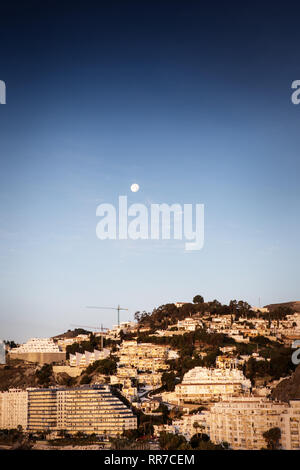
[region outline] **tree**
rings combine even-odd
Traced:
[[[281,436],[281,432],[280,428],[276,427],[274,427],[263,433],[263,436],[266,441],[267,445],[267,448],[270,450],[275,450],[279,448],[279,443]]]
[[[277,325],[279,326],[279,321],[285,319],[286,316],[288,315],[292,315],[293,312],[291,308],[287,306],[279,306],[272,311],[271,312],[271,318],[277,321]]]
[[[194,295],[193,302],[195,304],[199,304],[204,303],[204,298],[200,295],[196,295],[195,297]]]
[[[44,364],[41,368],[40,370],[36,371],[36,376],[38,380],[38,384],[44,386],[48,386],[50,382],[53,371],[52,366],[51,364]]]
[[[109,357],[107,358],[102,360],[98,360],[91,364],[86,368],[85,373],[88,375],[94,372],[105,375],[113,375],[116,371],[116,361],[113,357]]]
[[[85,374],[81,377],[80,384],[90,384],[91,380],[91,376],[90,378],[87,374]]]
[[[198,428],[202,427],[200,425],[196,420],[193,424],[193,426],[197,433],[199,432],[197,432]]]
[[[162,432],[161,433],[159,438],[159,442],[161,449],[166,450],[185,450],[190,449],[190,447],[187,442],[184,436],[170,433]]]
[[[161,380],[162,380],[162,384],[165,386],[165,390],[169,392],[170,391],[174,391],[175,387],[176,379],[175,373],[171,371],[172,372],[163,372]]]
[[[18,347],[17,346],[17,345],[13,340],[11,341],[7,340],[5,341],[4,339],[4,344],[8,346],[9,346],[10,349]]]
[[[134,315],[134,318],[136,322],[139,322],[141,318],[141,315],[140,311],[136,311]]]
[[[204,444],[202,443],[208,443],[209,441],[210,440],[208,435],[202,432],[194,435],[192,437],[190,441],[190,444],[193,449],[195,449],[200,448],[198,447]]]

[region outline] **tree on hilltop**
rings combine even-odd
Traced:
[[[193,301],[193,303],[198,304],[204,303],[204,300],[203,296],[199,295],[195,295],[197,296],[194,296]]]

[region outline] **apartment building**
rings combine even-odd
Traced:
[[[220,355],[216,357],[216,367],[220,369],[231,368],[235,368],[242,364],[243,362],[236,358],[236,357],[228,355]]]
[[[100,434],[114,435],[121,434],[124,430],[137,428],[137,419],[130,409],[129,409],[115,396],[111,392],[108,386],[103,385],[95,387],[81,387],[76,389],[62,390],[57,390],[57,429],[64,429],[71,433],[83,432],[89,434],[95,433]]]
[[[60,349],[61,347],[61,350],[66,351],[67,346],[71,345],[75,343],[76,343],[80,344],[81,342],[88,341],[90,336],[91,335],[85,334],[80,334],[75,337],[71,338],[65,338],[67,337],[57,339],[57,344]]]
[[[128,378],[132,379],[136,379],[137,383],[141,386],[145,386],[158,387],[163,383],[161,382],[162,372],[147,372],[139,371],[133,367],[120,366],[118,363],[118,367],[115,375],[110,376],[110,384],[124,384],[124,381],[128,379]]]
[[[185,332],[195,331],[198,328],[203,327],[203,322],[200,321],[191,317],[186,317],[186,318],[182,320],[178,320],[177,324],[176,325],[179,331],[180,330],[181,330]]]
[[[32,432],[39,431],[51,431],[64,430],[72,434],[79,432],[83,432],[87,434],[99,434],[114,435],[121,434],[124,430],[137,428],[137,419],[130,409],[127,408],[117,397],[113,395],[110,389],[107,385],[95,385],[93,386],[84,386],[72,389],[60,388],[28,389],[28,430]]]
[[[12,359],[20,359],[25,361],[34,362],[40,363],[40,364],[64,361],[66,359],[66,355],[52,339],[48,338],[32,338],[22,345],[16,348],[10,350],[9,354]]]
[[[210,437],[212,441],[216,443],[227,442],[232,449],[257,449],[266,448],[266,442],[262,434],[275,426],[281,429],[281,437],[280,444],[283,449],[300,449],[300,400],[292,400],[289,404],[272,401],[265,398],[251,396],[251,397],[228,398],[213,405],[210,410],[209,417]]]
[[[84,353],[80,353],[76,352],[75,354],[70,354],[69,359],[69,365],[72,367],[76,367],[85,368],[92,364],[96,361],[98,360],[102,360],[106,358],[110,355],[110,350],[108,349],[104,349],[101,351],[94,349],[94,351],[93,352],[85,351]]]
[[[282,432],[282,446],[284,449],[299,450],[300,448],[300,400],[291,400],[285,412],[282,417],[282,424],[281,428]]]
[[[119,351],[119,366],[130,366],[135,368],[139,371],[153,371],[166,370],[170,367],[165,362],[168,358],[168,348],[164,346],[152,344],[153,343],[137,343],[137,341],[123,341],[122,346]]]
[[[149,343],[137,343],[137,341],[123,341],[122,345],[118,353],[119,359],[117,371],[113,379],[114,383],[121,383],[121,379],[125,377],[129,377],[137,379],[139,385],[143,386],[158,387],[161,385],[161,378],[163,372],[169,369],[169,365],[165,363],[169,359],[178,357],[176,351],[172,351],[168,347]]]
[[[127,333],[135,331],[138,327],[137,323],[133,321],[127,321],[123,322],[122,322],[118,325],[113,325],[112,329],[108,330],[106,333],[106,337],[110,339],[116,339],[119,337],[121,330],[123,333]]]
[[[0,429],[16,429],[21,425],[23,430],[26,430],[27,426],[28,393],[28,392],[23,390],[17,389],[11,389],[8,391],[0,392]]]
[[[32,432],[37,431],[51,431],[56,429],[57,421],[57,388],[41,388],[39,389],[28,389],[28,430]]]
[[[197,403],[206,400],[214,400],[219,399],[224,396],[234,395],[237,396],[250,390],[251,386],[250,380],[246,379],[241,370],[235,369],[217,368],[211,369],[203,367],[195,367],[186,373],[183,378],[182,383],[175,386],[175,395],[178,403],[190,402]]]

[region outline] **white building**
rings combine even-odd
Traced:
[[[198,327],[202,327],[203,325],[203,323],[199,320],[189,317],[186,318],[182,320],[178,320],[177,325],[176,325],[179,330],[182,330],[187,332],[191,331],[195,331],[197,328]]]
[[[268,313],[269,311],[269,309],[265,307],[259,307],[253,306],[252,305],[251,310],[257,313]]]
[[[0,429],[15,429],[19,426],[22,426],[23,430],[26,430],[27,426],[27,419],[28,397],[28,392],[23,390],[15,389],[11,389],[8,391],[0,392]]]
[[[175,393],[178,403],[191,402],[200,402],[204,400],[212,400],[219,399],[224,396],[234,395],[237,396],[250,390],[251,386],[250,380],[246,379],[241,370],[235,369],[231,369],[217,368],[211,369],[203,367],[196,367],[186,373],[183,378],[182,383],[175,386]]]
[[[119,351],[119,367],[129,367],[127,366],[135,367],[138,371],[143,372],[149,371],[154,372],[161,370],[167,370],[170,366],[166,364],[169,348],[165,346],[152,344],[153,343],[139,343],[133,339],[129,341],[123,341],[122,345]]]
[[[71,345],[75,343],[79,343],[84,342],[89,340],[90,335],[88,334],[81,334],[71,338],[66,337],[57,339],[57,344],[62,350],[66,350],[67,346]]]
[[[128,407],[124,405],[120,399],[112,393],[107,385],[91,386],[84,386],[70,389],[57,387],[43,388],[30,388],[26,390],[10,389],[9,391],[0,393],[0,429],[16,429],[19,425],[26,431],[34,432],[39,431],[51,431],[64,430],[71,433],[75,433],[79,431],[89,434],[95,433],[100,434],[114,435],[121,434],[123,430],[137,428],[137,418]]]
[[[70,366],[73,367],[80,367],[84,368],[92,364],[96,361],[98,360],[102,360],[106,358],[110,355],[110,350],[108,349],[104,349],[101,351],[95,349],[93,352],[85,351],[84,353],[80,353],[76,352],[75,354],[70,354],[69,361]]]
[[[65,361],[66,355],[52,339],[48,338],[32,338],[22,345],[16,348],[10,350],[9,354],[12,359],[18,359],[30,362],[38,363],[42,364],[46,363],[61,362]]]
[[[181,419],[173,420],[172,425],[154,425],[154,435],[159,436],[161,432],[165,432],[182,435],[189,441],[195,434],[200,433],[209,434],[209,419],[208,421],[209,411],[202,411],[204,412],[194,414],[182,415]]]
[[[266,448],[266,442],[263,436],[263,433],[274,427],[280,428],[281,432],[280,446],[284,449],[300,449],[300,400],[291,400],[289,404],[272,401],[265,398],[250,396],[252,397],[229,398],[213,405],[209,415],[210,439],[215,443],[227,442],[232,449],[259,449]]]
[[[71,389],[62,389],[57,391],[57,430],[61,429],[66,430],[71,433],[83,432],[89,434],[95,433],[100,435],[104,434],[114,436],[121,435],[123,431],[137,428],[137,419],[130,409],[125,406],[117,397],[112,394],[108,386],[103,385],[92,387],[83,387]]]
[[[57,344],[50,338],[31,338],[25,343],[16,348],[11,349],[10,352],[11,355],[15,354],[24,353],[55,353],[61,351]]]

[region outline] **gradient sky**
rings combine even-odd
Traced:
[[[235,2],[214,2],[212,6],[203,7],[202,2],[146,1],[107,2],[108,6],[95,7],[92,2],[37,2],[29,1],[0,6],[0,77],[7,85],[7,105],[0,105],[0,338],[22,341],[34,336],[51,336],[67,330],[73,324],[110,326],[117,322],[114,311],[86,310],[85,305],[115,306],[119,303],[130,310],[121,315],[121,320],[132,319],[135,310],[148,310],[167,302],[190,301],[195,294],[202,294],[206,300],[244,299],[253,305],[283,301],[300,300],[299,284],[300,278],[299,234],[300,107],[291,103],[291,82],[300,78],[299,46],[300,42],[299,3],[244,2],[238,9]],[[205,207],[205,246],[200,252],[185,252],[182,241],[101,241],[96,238],[96,207],[100,202],[116,203],[119,195],[128,195],[129,202],[158,203],[203,203]],[[130,193],[130,184],[138,182],[141,189],[137,194]]]

